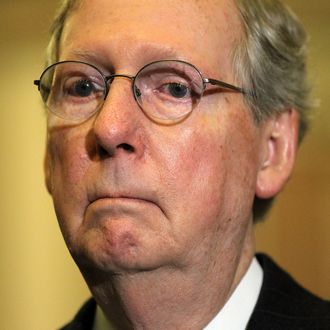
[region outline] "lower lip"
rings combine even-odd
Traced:
[[[138,219],[142,219],[148,214],[147,207],[150,212],[150,206],[155,208],[155,204],[149,201],[136,198],[132,198],[121,197],[117,198],[101,198],[97,199],[89,204],[85,212],[86,219],[88,223],[95,223],[95,219],[98,223],[101,220],[111,220],[109,221],[118,220],[130,220],[134,219],[134,223]]]
[[[146,207],[155,206],[154,203],[147,200],[137,198],[119,197],[106,197],[97,199],[89,204],[87,209],[94,212],[101,213],[110,213],[114,212],[115,213],[119,212],[126,213],[135,213],[136,211],[144,209]]]
[[[102,198],[99,198],[90,203],[93,204],[107,204],[105,205],[111,204],[115,204],[130,203],[139,204],[152,203],[150,201],[138,198],[124,197],[106,197]]]

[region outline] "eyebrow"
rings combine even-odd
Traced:
[[[128,58],[142,58],[139,54],[143,54],[143,60],[141,59],[140,65],[143,65],[153,61],[166,59],[185,60],[187,61],[186,57],[179,51],[171,47],[166,46],[157,44],[149,43],[138,45],[133,51],[128,50]],[[93,64],[102,66],[106,68],[112,69],[111,64],[112,64],[105,52],[101,51],[89,50],[81,48],[82,49],[77,48],[69,52],[64,60],[69,60],[76,59]]]
[[[77,60],[77,59],[81,61],[91,63],[91,64],[96,63],[102,62],[102,56],[100,56],[97,52],[84,50],[82,49],[75,49],[67,54],[67,56],[63,59],[61,60]]]

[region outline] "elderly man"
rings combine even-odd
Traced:
[[[308,88],[305,75],[304,32],[294,16],[278,0],[185,0],[181,1],[141,0],[71,0],[64,3],[54,23],[48,56],[49,66],[36,83],[48,110],[48,136],[45,166],[47,187],[53,198],[57,217],[66,243],[93,295],[66,329],[329,329],[329,304],[305,291],[263,254],[255,258],[253,222],[263,216],[271,201],[284,186],[292,171],[298,142],[306,129],[306,112],[309,107]]]

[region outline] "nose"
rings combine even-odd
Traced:
[[[117,75],[114,77],[109,77],[110,88],[105,101],[95,119],[93,127],[93,134],[95,137],[97,153],[103,157],[114,157],[120,154],[131,155],[135,157],[140,157],[144,154],[145,132],[145,126],[146,119],[135,100],[132,91],[132,77],[124,75]]]

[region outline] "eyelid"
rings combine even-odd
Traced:
[[[87,76],[69,76],[65,78],[67,79],[62,79],[62,80],[64,84],[68,83],[73,84],[79,82],[89,81],[90,82],[94,85],[99,85],[104,87],[104,81],[99,78],[95,77],[97,79],[93,79],[93,77]]]

